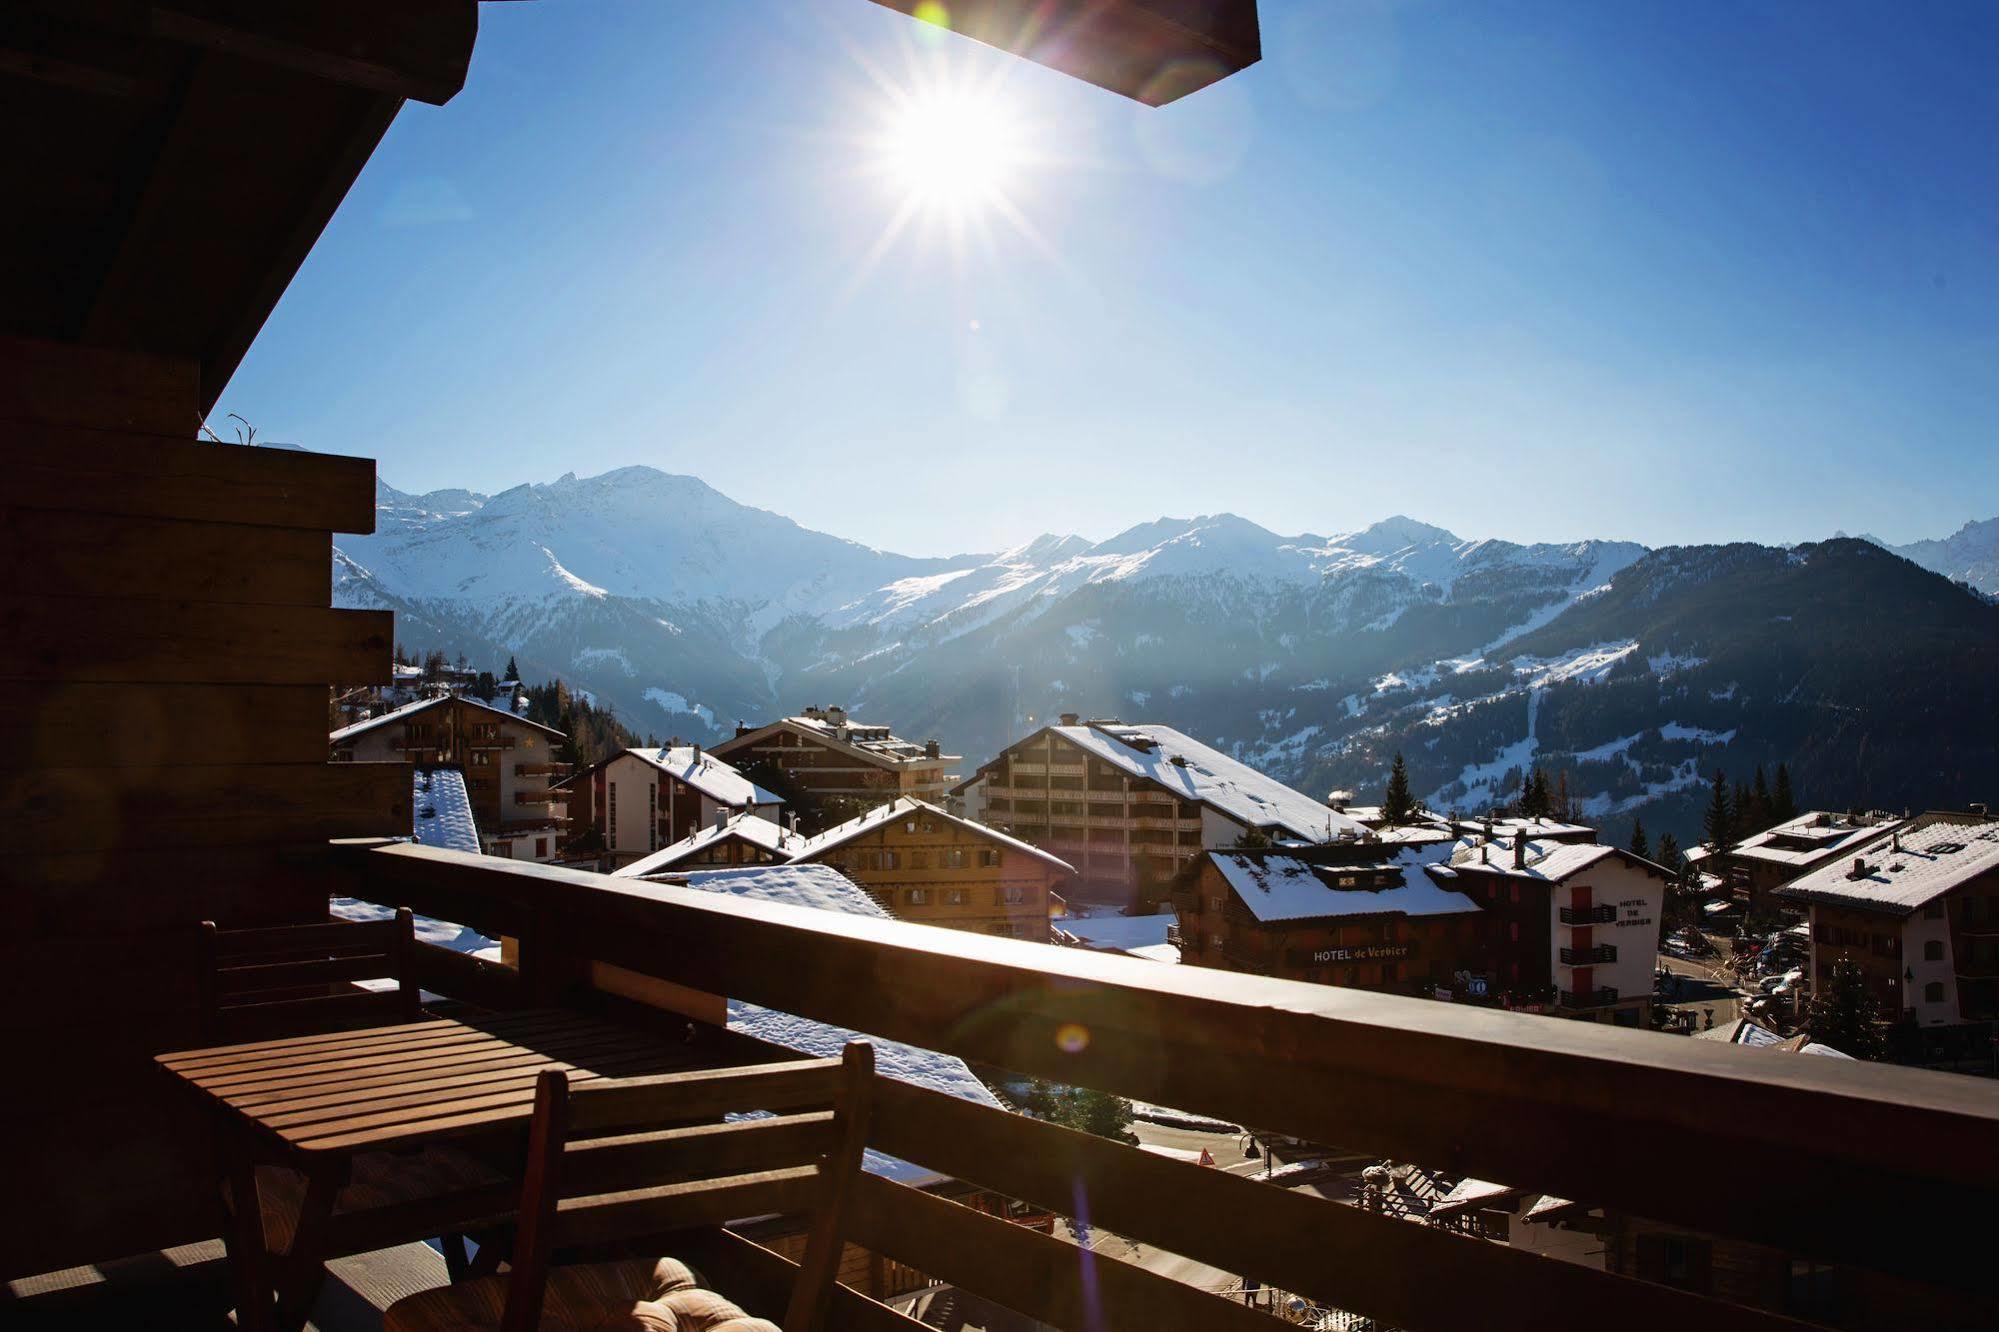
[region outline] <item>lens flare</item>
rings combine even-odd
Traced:
[[[1061,1024],[1056,1033],[1055,1040],[1057,1047],[1066,1053],[1077,1054],[1086,1049],[1090,1043],[1090,1033],[1087,1027],[1079,1023],[1072,1023]]]

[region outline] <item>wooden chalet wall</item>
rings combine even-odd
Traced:
[[[0,491],[0,729],[5,809],[14,821],[0,866],[7,925],[0,947],[0,1024],[13,1072],[0,1116],[14,1155],[5,1214],[36,1224],[7,1227],[3,1277],[217,1234],[204,1128],[149,1064],[150,1053],[193,1041],[194,929],[203,918],[244,926],[324,917],[327,887],[316,866],[328,838],[408,832],[408,766],[328,763],[327,684],[388,681],[393,630],[389,612],[330,609],[330,534],[373,529],[373,462],[194,440],[199,374],[196,362],[42,342],[0,339],[0,429],[7,481]]]

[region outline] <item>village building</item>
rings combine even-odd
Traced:
[[[1777,898],[1802,906],[1809,912],[1811,977],[1822,989],[1839,959],[1855,963],[1886,1017],[1905,1020],[1923,1029],[1999,1019],[1999,821],[1978,813],[1931,812],[1922,815],[1835,864],[1827,865],[1774,890]]]
[[[1339,846],[1206,851],[1175,886],[1174,903],[1180,922],[1175,934],[1181,962],[1317,983],[1431,996],[1450,988],[1481,957],[1484,924],[1479,906],[1464,894],[1433,882],[1421,871],[1420,856],[1378,843],[1356,839]]]
[[[556,752],[564,733],[461,695],[450,695],[417,701],[380,716],[335,730],[328,736],[333,762],[407,762],[423,767],[455,766],[460,769],[485,854],[537,861],[552,860],[567,820],[563,793],[550,789],[551,780],[569,772],[569,765],[556,759]]]
[[[923,801],[905,796],[795,845],[789,862],[832,865],[862,885],[886,908],[902,920],[1042,942],[1050,941],[1050,917],[1064,908],[1058,890],[1075,874],[1069,863],[1037,847]]]
[[[1764,917],[1782,908],[1797,909],[1796,902],[1772,895],[1775,890],[1815,870],[1843,860],[1889,836],[1907,820],[1884,812],[1858,813],[1811,811],[1719,850],[1698,846],[1686,856],[1703,875],[1713,875],[1721,881],[1730,900],[1754,917]]]
[[[961,756],[944,754],[934,738],[920,745],[894,736],[889,727],[852,721],[841,707],[807,707],[803,712],[757,728],[739,725],[733,737],[715,745],[711,752],[743,770],[765,761],[779,768],[802,792],[819,801],[846,800],[865,807],[903,796],[941,802],[957,775],[948,770]]]
[[[1572,842],[1531,840],[1519,837],[1464,840],[1446,862],[1427,867],[1431,878],[1466,895],[1484,910],[1489,993],[1514,1007],[1643,1028],[1649,1020],[1665,896],[1672,875],[1663,867],[1618,848]]]
[[[626,749],[564,779],[558,786],[568,795],[572,840],[594,845],[614,867],[629,863],[713,826],[718,819],[741,811],[774,822],[779,818],[783,800],[743,776],[735,767],[696,744]]]
[[[1072,896],[1148,912],[1167,896],[1175,879],[1207,850],[1247,843],[1324,842],[1343,832],[1355,837],[1366,831],[1361,823],[1168,726],[1098,719],[1084,722],[1075,714],[1064,714],[1059,725],[1046,727],[1010,746],[955,789],[967,816],[983,820],[1076,865],[1078,877]]]
[[[612,872],[618,877],[643,878],[665,872],[714,867],[784,864],[806,840],[771,818],[747,811],[733,814],[719,813],[713,822],[650,854],[631,861]]]

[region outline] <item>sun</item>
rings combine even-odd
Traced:
[[[1005,205],[1025,161],[1021,124],[1010,106],[991,90],[972,87],[933,87],[893,100],[876,143],[880,172],[904,201],[928,212],[965,216]]]

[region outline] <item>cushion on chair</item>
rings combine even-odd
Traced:
[[[361,1153],[352,1160],[349,1182],[335,1198],[335,1214],[352,1213],[435,1197],[504,1182],[505,1177],[468,1153],[448,1146],[430,1146],[417,1153]],[[260,1166],[256,1172],[267,1250],[280,1254],[289,1252],[308,1185],[304,1176],[282,1166]]]
[[[738,1306],[716,1293],[701,1288],[692,1270],[675,1259],[661,1259],[551,1267],[543,1303],[541,1327],[546,1332],[782,1332],[768,1320],[748,1317]],[[508,1277],[498,1274],[424,1292],[395,1302],[385,1315],[384,1332],[440,1332],[498,1327],[505,1307]]]

